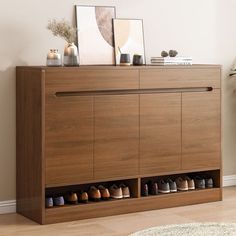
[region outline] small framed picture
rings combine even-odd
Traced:
[[[78,31],[78,37],[77,42],[79,50],[80,61],[80,65],[115,65],[114,45],[113,26],[112,21],[116,15],[115,7],[105,6],[89,6],[75,5],[76,13],[76,23]]]
[[[114,37],[115,45],[115,49],[116,65],[120,65],[120,59],[121,53],[124,54],[129,54],[131,59],[132,58],[134,57],[132,56],[137,54],[142,56],[143,58],[143,64],[146,64],[145,57],[144,37],[143,28],[143,23],[142,19],[113,19]]]

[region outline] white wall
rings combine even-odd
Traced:
[[[147,60],[152,56],[159,55],[161,50],[177,49],[181,55],[192,56],[195,63],[213,63],[222,64],[224,71],[222,80],[223,84],[223,155],[225,176],[236,174],[236,164],[234,156],[236,152],[236,95],[235,91],[236,85],[236,79],[230,79],[226,77],[228,71],[236,57],[236,31],[234,30],[236,21],[236,0],[180,0],[176,1],[172,0],[102,0],[98,1],[52,0],[43,1],[35,0],[14,0],[10,1],[0,0],[0,99],[0,112],[1,116],[0,123],[0,201],[14,199],[15,195],[15,65],[44,65],[46,54],[50,48],[59,48],[62,52],[65,43],[59,38],[55,38],[46,28],[48,20],[54,18],[59,19],[63,18],[74,22],[74,4],[104,5],[115,5],[117,12],[117,17],[134,18],[143,18]]]

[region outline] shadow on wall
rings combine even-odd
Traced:
[[[1,64],[0,73],[0,112],[1,116],[0,129],[0,172],[2,177],[0,180],[0,189],[5,189],[0,195],[0,201],[15,199],[15,154],[15,119],[15,74],[15,63],[25,65],[26,63],[20,60],[16,60],[9,63]]]

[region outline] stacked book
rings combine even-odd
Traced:
[[[176,56],[178,57],[151,57],[151,65],[161,65],[159,66],[164,65],[192,65],[192,58],[190,57],[180,57]]]

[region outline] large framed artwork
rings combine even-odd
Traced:
[[[114,45],[113,26],[112,21],[116,15],[115,7],[103,6],[88,6],[76,5],[76,24],[78,31],[78,37],[77,41],[79,50],[80,60],[80,65],[115,65]]]
[[[116,64],[119,65],[120,61],[120,57],[121,53],[124,54],[129,54],[131,59],[133,58],[133,55],[137,54],[142,56],[143,58],[143,64],[146,64],[145,57],[144,37],[143,28],[143,23],[142,19],[113,19],[114,34],[115,46],[115,50]]]

